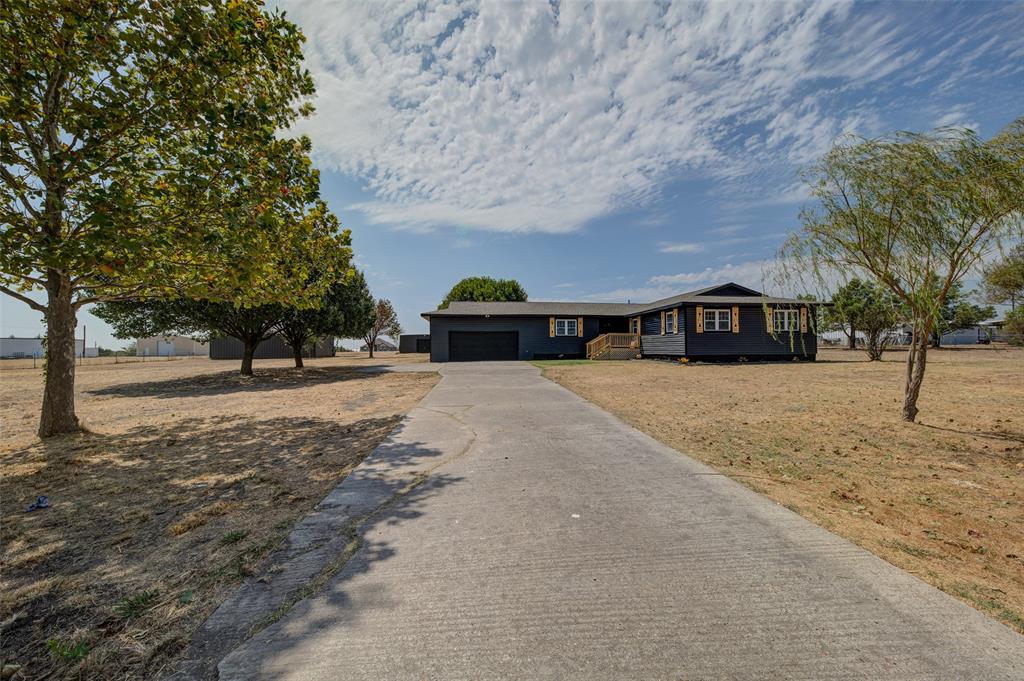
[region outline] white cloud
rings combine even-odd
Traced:
[[[353,206],[372,222],[422,230],[442,225],[507,232],[570,232],[598,217],[626,208],[648,205],[668,179],[681,172],[716,180],[746,201],[774,203],[799,201],[804,196],[791,185],[794,167],[816,157],[845,131],[873,131],[879,120],[870,102],[877,80],[949,66],[939,61],[925,68],[911,40],[887,18],[885,8],[869,6],[856,13],[850,3],[579,3],[458,1],[453,3],[297,0],[286,7],[307,34],[306,60],[317,82],[317,115],[296,127],[313,138],[319,163],[362,179],[369,197]],[[855,91],[868,104],[844,107],[845,117],[830,111],[838,94]],[[961,50],[980,48],[977,40]]]
[[[978,123],[971,118],[964,108],[956,108],[942,115],[934,121],[934,126],[937,128],[943,127],[966,128],[971,130],[978,131],[980,127]]]
[[[646,285],[638,287],[623,287],[608,291],[590,294],[582,297],[586,300],[606,302],[622,302],[628,300],[635,302],[648,302],[707,286],[732,282],[758,290],[776,293],[773,289],[774,275],[778,272],[779,264],[772,260],[753,260],[713,267],[707,267],[701,270],[654,276],[649,279]]]
[[[696,243],[666,243],[661,245],[659,251],[663,253],[696,253],[704,251],[706,247],[702,244]]]
[[[748,261],[736,264],[728,263],[719,267],[708,267],[702,270],[655,276],[649,280],[649,284],[656,286],[679,286],[684,285],[693,288],[699,288],[704,285],[732,282],[760,290],[769,281],[773,265],[772,261]]]

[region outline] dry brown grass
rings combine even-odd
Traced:
[[[868,363],[863,352],[823,350],[817,363],[743,364],[685,366],[653,361],[607,362],[545,366],[545,375],[672,447],[694,457],[1024,633],[1024,350],[1004,348],[946,349],[930,352],[918,425],[899,420],[903,353],[887,353],[883,362]]]
[[[331,359],[309,360],[305,371],[290,369],[288,360],[257,361],[255,378],[237,376],[237,363],[194,360],[82,367],[78,372],[79,412],[91,433],[39,442],[34,435],[41,394],[39,371],[0,368],[0,417],[4,426],[0,449],[0,511],[3,517],[0,562],[0,662],[23,664],[23,678],[156,678],[233,585],[251,573],[299,519],[371,451],[438,380],[434,373],[369,374],[355,369],[372,363],[354,353]],[[53,507],[31,513],[22,512],[40,494],[47,494]],[[423,361],[423,356],[386,356],[384,362]]]

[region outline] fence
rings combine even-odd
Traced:
[[[93,357],[76,357],[76,365],[81,366],[162,362],[198,359],[206,359],[207,355],[191,355],[139,356],[132,354],[117,352],[113,355]],[[43,358],[30,357],[32,358],[0,359],[0,370],[9,369],[41,368],[43,364]]]

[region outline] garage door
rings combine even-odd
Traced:
[[[451,361],[485,361],[518,360],[518,332],[454,332],[449,332],[449,357]]]

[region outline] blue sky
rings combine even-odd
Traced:
[[[844,134],[876,135],[897,129],[923,130],[946,125],[967,125],[987,137],[1024,112],[1024,3],[631,3],[467,2],[454,4],[308,1],[278,3],[307,33],[306,59],[317,83],[316,114],[295,129],[312,137],[324,195],[345,226],[352,229],[357,260],[376,295],[392,299],[408,332],[427,331],[419,312],[433,308],[457,279],[475,274],[518,278],[534,300],[647,300],[729,279],[761,289],[763,268],[787,232],[799,228],[798,211],[806,196],[796,174]],[[31,335],[40,330],[37,313],[4,298],[3,334]],[[99,321],[84,314],[90,337],[116,345]]]

